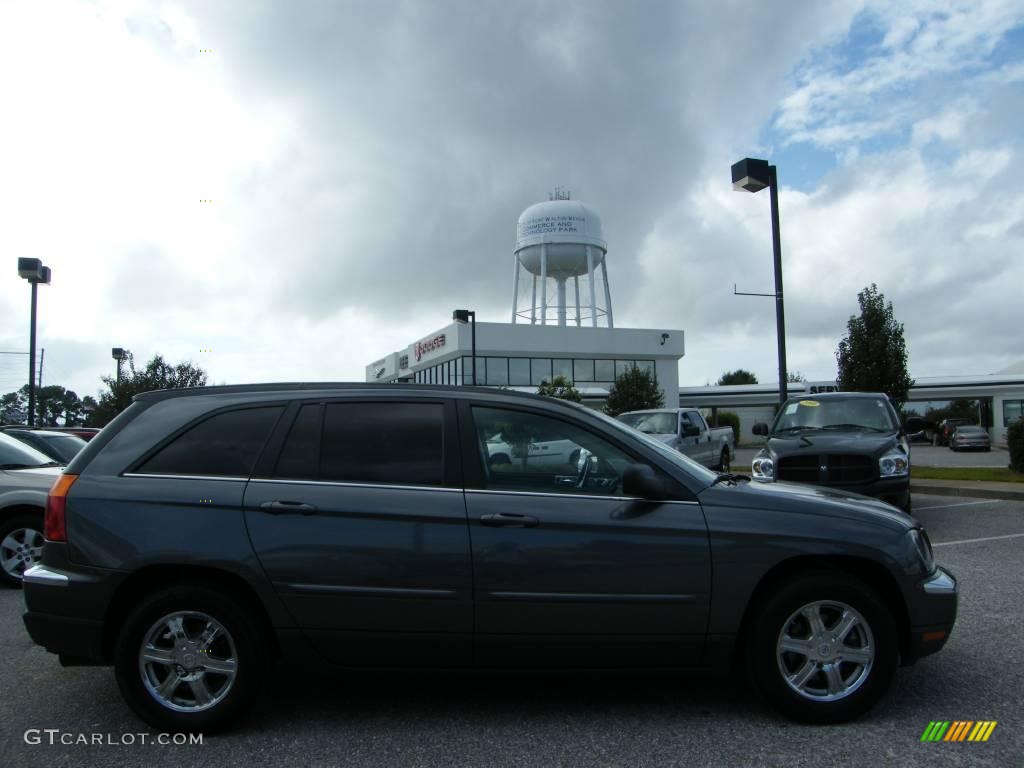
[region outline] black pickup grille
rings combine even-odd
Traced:
[[[843,454],[828,454],[824,455],[806,454],[789,457],[784,457],[779,460],[777,468],[777,479],[783,481],[802,482],[831,485],[864,483],[875,479],[874,462],[870,456]],[[825,471],[820,470],[824,465]]]

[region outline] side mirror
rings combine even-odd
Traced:
[[[684,425],[682,429],[682,436],[687,437],[700,436],[700,428],[697,426],[691,424],[689,425]]]
[[[622,490],[624,495],[653,500],[661,500],[668,497],[664,482],[651,467],[645,464],[630,464],[625,468],[622,481]]]
[[[753,425],[752,430],[753,434],[761,436],[767,436],[769,432],[768,431],[768,425],[763,422],[758,422]]]
[[[909,417],[904,422],[904,430],[909,433],[919,432],[925,429],[925,423],[923,418],[919,417]]]

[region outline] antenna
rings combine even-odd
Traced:
[[[556,186],[553,193],[549,193],[549,201],[564,200],[569,200],[571,195],[570,191],[559,186]]]

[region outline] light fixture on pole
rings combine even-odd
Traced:
[[[761,159],[746,158],[731,166],[733,188],[738,191],[743,190],[754,193],[768,187],[770,191],[773,245],[775,288],[775,294],[752,294],[733,291],[738,295],[751,295],[774,296],[776,303],[779,389],[780,404],[788,398],[787,379],[782,268],[776,167]]]
[[[35,357],[36,335],[37,295],[37,285],[42,284],[49,284],[51,280],[51,269],[43,265],[40,259],[32,258],[18,258],[18,275],[31,283],[30,350],[28,421],[28,426],[34,426],[35,418]]]
[[[475,325],[475,311],[462,309],[453,310],[452,319],[457,322],[464,323],[469,322],[471,327],[471,350],[472,372],[472,385],[477,386],[476,365],[476,348]],[[465,375],[463,371],[463,384],[465,381]]]
[[[121,364],[123,360],[127,358],[127,351],[123,348],[116,348],[116,347],[111,350],[112,357],[116,362],[116,383],[120,385],[121,375]]]

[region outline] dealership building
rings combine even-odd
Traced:
[[[678,406],[678,368],[685,351],[683,330],[659,328],[615,328],[607,269],[607,249],[599,216],[589,206],[556,192],[551,200],[528,207],[519,218],[513,258],[512,304],[509,323],[453,321],[366,365],[366,381],[472,385],[475,335],[476,383],[534,392],[541,382],[560,375],[572,382],[588,405],[602,405],[616,377],[634,365],[653,372],[669,408]]]

